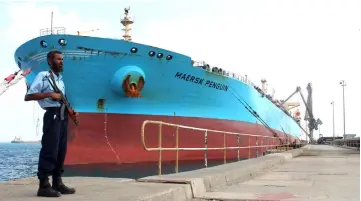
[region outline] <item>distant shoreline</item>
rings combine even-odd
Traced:
[[[39,142],[35,141],[31,141],[27,142],[27,141],[22,142],[18,142],[14,143],[7,141],[4,141],[0,142],[0,144],[41,144],[40,140]]]

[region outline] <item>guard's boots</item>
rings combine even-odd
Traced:
[[[53,183],[52,188],[55,190],[61,193],[62,194],[73,194],[75,193],[75,189],[74,188],[70,188],[63,184],[62,179],[60,178],[53,178],[52,185]]]
[[[39,188],[37,194],[37,196],[42,197],[59,197],[61,196],[60,192],[57,191],[52,188],[48,180],[49,179],[41,179],[39,184]]]

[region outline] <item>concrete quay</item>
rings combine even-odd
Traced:
[[[278,165],[271,170],[250,180],[234,185],[223,188],[216,188],[212,190],[214,192],[208,192],[203,195],[203,198],[210,198],[224,200],[270,200],[299,201],[303,200],[332,201],[360,201],[360,156],[358,151],[348,150],[344,150],[330,146],[320,145],[313,145],[302,151],[302,155],[291,160],[283,164]]]
[[[198,170],[166,175],[145,177],[137,180],[127,179],[96,178],[88,177],[68,177],[63,180],[68,184],[78,190],[75,195],[64,195],[55,199],[66,200],[82,200],[87,201],[104,200],[111,201],[115,200],[134,201],[166,201],[235,200],[270,200],[274,201],[329,200],[341,201],[346,200],[360,200],[360,160],[359,151],[324,145],[308,145],[304,147],[281,153],[270,154],[261,157]],[[38,182],[36,178],[29,178],[0,183],[0,200],[18,201],[46,200],[50,199],[36,197]]]

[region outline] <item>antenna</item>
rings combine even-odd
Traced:
[[[133,29],[129,28],[131,27],[129,26],[135,22],[129,17],[128,16],[128,12],[129,14],[130,7],[124,9],[125,13],[123,14],[125,15],[123,19],[121,19],[121,23],[124,27],[124,29],[121,29],[125,31],[124,35],[123,36],[124,40],[129,41],[133,40],[131,38],[131,36],[130,31]]]
[[[53,33],[53,10],[51,13],[51,36]]]

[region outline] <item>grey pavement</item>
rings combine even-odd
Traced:
[[[33,201],[52,200],[97,201],[119,201],[158,200],[187,200],[183,191],[185,186],[174,184],[149,184],[135,181],[131,179],[94,178],[92,177],[70,177],[63,180],[70,186],[76,188],[77,192],[72,195],[63,195],[58,198],[40,198],[36,196],[37,186],[38,188],[38,182],[36,178],[31,178],[8,182],[0,183],[0,201]]]
[[[213,192],[204,193],[204,196],[209,198],[225,200],[225,199],[244,200],[281,200],[288,201],[315,200],[324,201],[328,200],[341,201],[360,201],[360,156],[358,152],[349,152],[337,153],[337,151],[343,149],[328,146],[313,145],[312,154],[306,152],[305,155],[313,155],[313,156],[303,156],[297,157],[283,164],[277,166],[268,172],[262,175],[256,177],[251,180],[238,184],[230,186],[224,188],[212,189]],[[320,155],[314,155],[318,151],[318,153],[324,152]]]
[[[322,145],[309,145],[303,148],[252,159],[198,170],[160,176],[153,176],[140,179],[136,181],[131,179],[122,179],[83,177],[77,177],[63,178],[66,183],[78,190],[75,195],[64,195],[55,199],[60,200],[92,201],[99,200],[113,201],[117,200],[132,201],[168,201],[231,200],[288,201],[315,200],[321,201],[332,200],[337,201],[352,200],[360,200],[360,160],[359,151]],[[28,178],[7,182],[0,182],[0,200],[19,201],[48,200],[50,199],[36,197],[38,182],[36,178]]]

